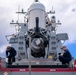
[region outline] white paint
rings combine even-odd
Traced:
[[[50,69],[50,71],[55,72],[57,70],[55,69]]]
[[[8,75],[8,72],[4,72],[4,75]]]
[[[21,72],[27,71],[24,69],[20,69]]]

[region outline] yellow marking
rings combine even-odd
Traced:
[[[51,55],[47,58],[51,58],[52,60],[52,56]]]

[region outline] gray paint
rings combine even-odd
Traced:
[[[76,75],[76,72],[32,72],[31,75]],[[29,73],[27,72],[9,72],[8,75],[29,75]],[[2,75],[4,74],[0,72],[0,75]]]

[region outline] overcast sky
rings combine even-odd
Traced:
[[[40,0],[40,2],[44,4],[46,8],[46,11],[50,11],[52,9],[52,5],[53,7],[56,12],[56,15],[55,13],[57,20],[60,20],[62,24],[61,26],[57,28],[57,32],[59,33],[63,32],[61,33],[68,33],[69,37],[69,40],[65,43],[68,45],[73,44],[71,45],[75,44],[76,47],[76,10],[75,12],[76,8],[76,0]],[[35,0],[0,0],[0,56],[4,56],[5,54],[4,52],[6,47],[8,44],[8,43],[5,37],[7,35],[13,34],[15,32],[15,28],[14,27],[10,25],[10,23],[12,19],[17,20],[17,16],[19,15],[15,14],[16,11],[18,11],[18,7],[19,5],[21,10],[23,7],[26,12],[28,8],[34,1]]]

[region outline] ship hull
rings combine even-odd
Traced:
[[[76,69],[75,68],[73,69],[65,69],[67,68],[63,69],[48,69],[42,68],[38,69],[40,68],[34,68],[36,69],[31,69],[31,75],[76,75]],[[29,69],[24,69],[20,68],[22,69],[18,68],[20,69],[16,68],[12,68],[14,69],[8,68],[4,68],[6,69],[1,69],[0,74],[1,75],[29,75]]]

